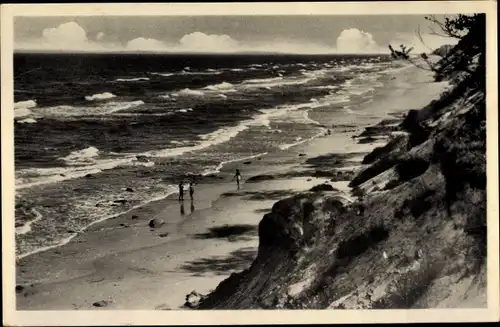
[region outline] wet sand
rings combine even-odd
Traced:
[[[194,290],[200,293],[209,292],[232,273],[246,269],[254,259],[258,245],[258,223],[275,202],[298,192],[309,190],[313,186],[327,182],[340,191],[332,191],[349,198],[348,180],[331,180],[337,171],[359,170],[363,156],[387,140],[382,139],[372,143],[359,143],[353,136],[358,135],[366,126],[425,105],[438,96],[445,86],[441,83],[432,83],[429,74],[411,67],[412,73],[402,72],[396,73],[384,92],[363,107],[356,110],[364,115],[347,115],[343,122],[337,118],[324,124],[331,127],[332,133],[288,149],[252,159],[249,163],[238,162],[225,165],[220,173],[221,179],[218,183],[196,185],[195,198],[191,203],[188,194],[183,202],[179,202],[176,195],[151,203],[120,216],[93,225],[64,245],[20,259],[16,268],[17,284],[22,287],[17,294],[17,310],[87,309],[112,310],[122,309],[165,310],[182,308],[186,294]],[[270,175],[273,179],[244,183],[238,191],[231,175],[237,167],[242,171],[243,181],[258,175]],[[153,218],[165,222],[159,228],[150,228],[149,223]],[[317,170],[326,170],[333,175],[318,177]],[[93,303],[106,300],[103,307],[96,308]],[[347,129],[343,125],[357,125]],[[290,172],[296,172],[295,177],[290,177]],[[332,155],[338,159],[333,164]]]

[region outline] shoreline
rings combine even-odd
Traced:
[[[96,220],[90,223],[66,239],[62,240],[60,243],[53,245],[39,248],[33,251],[25,253],[16,257],[17,260],[25,258],[38,253],[63,246],[68,243],[80,233],[82,233],[94,225],[101,223],[107,220],[117,218],[123,215],[126,215],[135,210],[150,205],[154,205],[156,202],[169,200],[179,193],[175,191],[171,191],[168,195],[153,198],[143,203],[138,204],[122,212],[103,217],[102,219]],[[235,160],[223,162],[213,171],[202,173],[201,176],[205,177],[209,175],[219,174],[221,170],[225,165],[259,157],[267,154],[266,152],[252,156],[250,156]],[[29,221],[24,225],[17,228],[21,229],[26,228],[26,231],[15,233],[21,235],[31,231],[30,225],[44,217],[40,213],[36,212],[37,216],[35,219]],[[201,184],[205,187],[213,184]]]
[[[154,296],[150,293],[146,302],[147,289],[138,290],[141,281],[148,278],[143,276],[126,276],[127,265],[103,266],[99,258],[118,258],[136,264],[137,259],[145,266],[152,266],[143,271],[149,276],[149,282],[163,289],[172,285],[183,284],[168,299],[166,304],[160,303],[153,308],[178,308],[188,288],[204,291],[208,291],[204,285],[208,282],[213,288],[228,275],[213,276],[205,271],[203,276],[189,277],[189,273],[178,270],[175,265],[179,259],[183,263],[196,260],[190,250],[186,252],[185,245],[203,258],[216,253],[227,255],[243,248],[256,248],[259,240],[255,236],[255,223],[259,222],[265,210],[279,199],[308,189],[331,179],[322,177],[277,178],[271,181],[251,183],[245,181],[252,176],[290,172],[294,167],[315,173],[315,168],[306,166],[309,160],[330,154],[348,154],[357,149],[358,153],[368,153],[375,147],[387,143],[384,139],[361,145],[354,137],[371,124],[355,126],[351,132],[333,130],[332,135],[319,136],[283,150],[258,156],[244,167],[242,189],[233,197],[230,191],[236,186],[228,180],[235,168],[244,166],[238,163],[246,158],[222,165],[218,174],[220,180],[209,184],[200,184],[195,190],[195,196],[201,193],[202,197],[196,199],[197,209],[187,215],[182,214],[184,205],[180,204],[181,213],[172,214],[179,205],[173,193],[161,199],[137,206],[123,213],[94,222],[87,226],[84,233],[77,233],[66,243],[19,258],[17,277],[18,284],[27,284],[22,293],[17,294],[18,307],[25,309],[69,307],[75,309],[92,307],[88,300],[82,301],[81,296],[101,300],[94,292],[100,289],[88,290],[82,277],[102,274],[103,281],[94,283],[104,285],[113,298],[109,308],[135,308],[134,304],[146,306],[158,301],[163,297],[157,289]],[[200,235],[208,229],[224,226],[224,223],[247,228],[252,232],[244,240],[223,242],[227,237],[215,237],[209,241],[188,238],[192,233],[198,231]],[[170,249],[182,255],[171,262],[156,262],[158,258],[147,260],[148,249],[160,257],[161,249]],[[147,232],[147,221],[163,216],[168,217],[160,228]],[[57,298],[58,293],[67,291],[73,294],[79,290],[87,294],[66,297],[78,303],[69,304]],[[239,266],[227,271],[237,271],[249,266],[253,259],[249,250]],[[119,292],[114,288],[110,271],[121,276],[120,283],[124,284]],[[365,106],[385,111],[388,117],[391,113],[383,101],[376,106],[375,100]],[[355,160],[345,160],[335,168],[358,167]],[[116,297],[124,291],[132,298],[117,301]],[[401,113],[406,113],[411,107],[392,108]],[[171,267],[167,276],[163,275],[165,265]],[[48,269],[43,273],[30,271],[31,267],[41,270]],[[151,234],[159,236],[151,239]],[[252,200],[253,195],[259,199]],[[60,278],[61,274],[67,278]]]

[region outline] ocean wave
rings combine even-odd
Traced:
[[[212,91],[235,91],[234,89],[234,85],[230,83],[226,82],[222,82],[222,83],[211,85],[204,87],[204,89]]]
[[[223,71],[213,69],[209,69],[205,71],[193,71],[185,70],[178,72],[151,72],[147,74],[165,77],[168,77],[181,75],[219,75],[223,73]]]
[[[260,110],[261,114],[256,115],[251,119],[245,120],[234,126],[223,127],[213,132],[205,134],[199,136],[202,141],[196,145],[192,146],[181,147],[149,151],[140,155],[155,157],[173,157],[182,155],[189,152],[197,151],[219,144],[227,142],[249,128],[249,127],[262,126],[270,128],[270,118],[277,117],[283,115],[289,112],[305,108],[310,108],[315,104],[311,103],[301,103],[301,104],[282,106],[274,108]]]
[[[114,159],[105,159],[95,160],[92,164],[89,160],[87,165],[73,165],[66,167],[34,168],[21,169],[15,173],[16,189],[23,189],[46,184],[50,184],[83,177],[99,173],[103,171],[115,168],[121,166],[131,165],[138,160],[136,155],[127,155]],[[90,154],[93,151],[89,150]]]
[[[186,113],[194,110],[191,108],[186,108],[188,109],[183,109],[177,110],[177,112]]]
[[[309,138],[305,138],[296,139],[295,142],[288,144],[283,144],[278,146],[279,149],[283,151],[296,146],[313,140],[321,136],[325,135],[326,128],[322,128],[317,134]]]
[[[204,96],[204,92],[199,90],[193,90],[189,88],[186,88],[174,93],[172,93],[172,96]]]
[[[283,78],[281,77],[273,77],[271,78],[251,79],[245,81],[241,84],[260,84],[272,82],[283,80]]]
[[[86,165],[95,163],[95,157],[99,156],[99,150],[95,147],[90,147],[80,150],[71,152],[70,154],[64,157],[60,158],[60,159],[64,161],[69,165]]]
[[[25,108],[21,108],[19,109],[15,109],[14,112],[14,118],[20,118],[28,116],[32,114],[32,111],[29,109]]]
[[[33,113],[30,109],[36,107],[37,105],[36,101],[32,100],[28,100],[26,101],[22,101],[14,103],[14,118],[20,118],[24,117],[29,116]]]
[[[32,124],[38,122],[35,119],[31,118],[27,118],[22,120],[17,121],[17,123],[28,124]]]
[[[155,75],[159,76],[168,77],[176,75],[176,73],[165,73],[153,72],[148,73],[151,75]]]
[[[114,80],[117,82],[128,82],[145,81],[149,81],[150,79],[146,77],[139,77],[137,78],[119,78]]]
[[[14,102],[14,110],[19,109],[28,109],[33,108],[37,106],[37,104],[35,100],[28,100],[24,101]]]
[[[33,207],[31,210],[35,218],[27,222],[23,225],[19,227],[16,227],[15,230],[16,235],[20,235],[25,234],[31,231],[31,225],[39,221],[43,218],[43,215],[35,209]]]
[[[49,116],[57,118],[65,117],[80,116],[85,116],[106,115],[121,111],[139,106],[145,104],[141,99],[136,101],[128,102],[109,102],[96,106],[92,106],[88,107],[86,106],[78,107],[65,105],[59,106],[49,107],[45,107],[37,109],[33,114],[36,116]]]
[[[166,192],[158,196],[155,196],[142,201],[136,205],[135,205],[124,211],[104,216],[104,217],[95,220],[79,229],[77,233],[74,233],[58,242],[55,244],[47,246],[37,248],[31,251],[18,255],[17,258],[21,259],[31,255],[62,246],[68,243],[75,237],[90,227],[98,223],[102,222],[106,220],[115,218],[128,213],[149,203],[158,201],[164,199],[173,194],[177,193],[177,187],[174,185],[168,185]]]
[[[85,96],[85,99],[88,101],[92,101],[109,99],[117,96],[109,92],[103,92],[105,93],[95,94],[94,94],[90,96]]]
[[[233,160],[222,161],[219,165],[210,167],[206,167],[203,171],[201,175],[204,176],[220,173],[221,169],[227,164],[246,160],[254,159],[262,156],[267,154],[267,152],[262,152],[264,153],[261,153],[241,158],[231,159]]]

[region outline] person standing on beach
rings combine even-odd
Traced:
[[[183,198],[184,192],[184,187],[183,182],[182,180],[179,184],[179,201],[183,201],[185,199]]]
[[[234,178],[236,178],[237,184],[238,191],[240,189],[240,185],[241,175],[239,169],[236,169],[236,172]]]
[[[194,199],[193,197],[194,191],[194,183],[192,180],[189,184],[189,192],[191,201],[195,200]]]

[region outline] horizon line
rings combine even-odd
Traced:
[[[101,51],[69,50],[36,50],[14,49],[13,54],[19,53],[28,54],[144,54],[167,55],[298,55],[309,56],[313,55],[317,56],[322,55],[383,55],[388,56],[390,53],[375,52],[351,53],[327,52],[323,53],[319,52],[303,53],[271,51],[249,51],[227,52],[223,52],[181,51],[177,52],[159,51],[131,51],[121,50]]]

